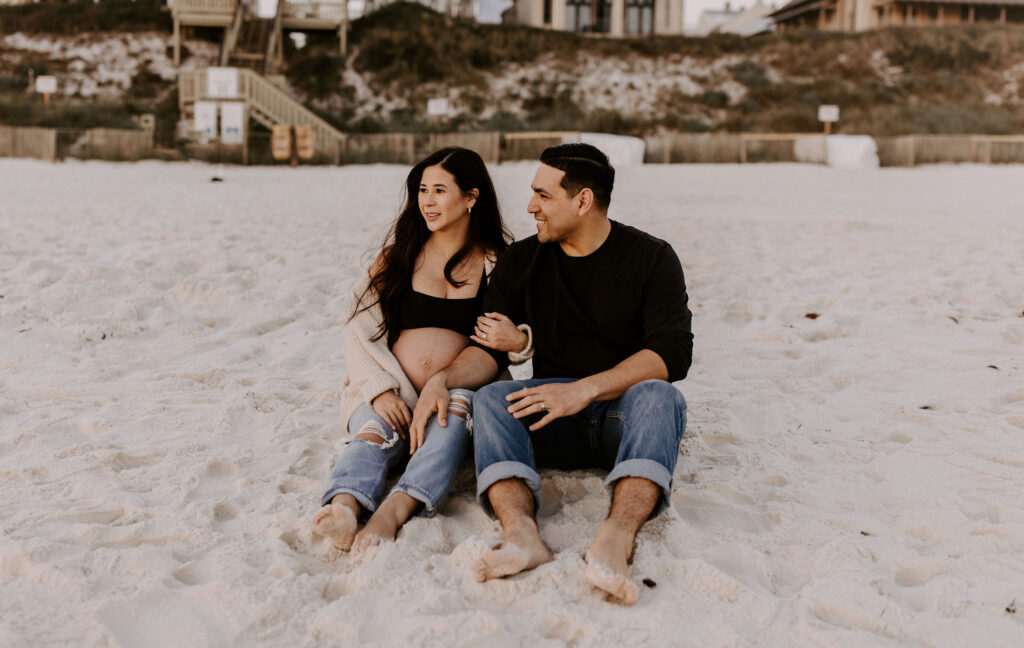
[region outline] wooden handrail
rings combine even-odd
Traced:
[[[254,71],[240,67],[239,72],[239,98],[248,102],[256,119],[263,116],[273,124],[309,125],[313,127],[316,144],[319,150],[330,150],[330,147],[344,143],[345,135],[336,129],[277,86]],[[191,72],[182,72],[179,76],[179,101],[183,111],[187,104],[206,99],[206,70],[202,69]]]
[[[228,13],[234,11],[238,0],[175,0],[172,11],[184,13]]]
[[[279,7],[283,6],[283,16],[289,18],[313,18],[327,20],[341,20],[346,16],[345,7],[342,2],[331,2],[311,0],[279,0]]]
[[[225,33],[220,52],[220,66],[226,66],[237,43],[237,39],[241,29],[244,18],[244,7],[242,3],[238,3],[234,10],[231,23]]]

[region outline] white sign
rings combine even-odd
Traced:
[[[245,133],[245,104],[242,102],[225,102],[220,104],[221,114],[221,125],[220,130],[222,142],[226,144],[240,144],[244,143]]]
[[[44,94],[53,94],[57,92],[57,78],[54,76],[38,76],[35,81],[35,89],[37,93]]]
[[[839,106],[835,105],[820,105],[818,109],[818,119],[822,122],[837,122],[839,119]]]
[[[447,98],[436,98],[434,99],[429,99],[427,105],[427,112],[428,116],[445,116],[449,114],[449,104]]]
[[[208,98],[215,98],[230,99],[237,98],[239,93],[238,72],[237,68],[217,67],[212,67],[207,69],[207,94]]]
[[[217,133],[217,102],[198,101],[194,103],[194,130],[208,137],[215,137]]]

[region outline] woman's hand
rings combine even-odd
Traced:
[[[438,422],[441,427],[447,427],[447,417],[450,400],[449,392],[445,384],[445,372],[442,370],[429,379],[421,391],[417,402],[410,429],[410,455],[414,454],[424,443],[426,434],[426,428],[431,416],[436,413]]]
[[[470,336],[472,340],[483,346],[505,352],[522,352],[527,345],[529,338],[524,332],[519,330],[509,318],[499,313],[486,313],[478,318],[474,334]]]
[[[393,429],[398,432],[403,439],[407,437],[408,429],[412,419],[411,411],[402,399],[392,391],[385,391],[373,399],[371,405],[375,412]]]

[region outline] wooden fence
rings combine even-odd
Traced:
[[[548,132],[516,133],[476,132],[443,134],[416,134],[400,133],[349,135],[340,146],[340,163],[383,163],[410,165],[443,146],[460,146],[478,151],[487,163],[537,159],[545,147],[580,140],[579,132]],[[645,163],[729,163],[809,161],[807,151],[821,139],[821,134],[669,134],[646,137]],[[131,161],[153,157],[153,136],[151,131],[111,129],[81,130],[0,126],[0,157],[26,157],[52,161],[69,157]],[[909,135],[905,136],[876,138],[881,166],[910,166],[941,163],[1024,164],[1024,135]]]
[[[26,157],[53,161],[70,157],[119,161],[134,161],[150,157],[153,153],[153,131],[110,129],[64,129],[0,126],[0,157]]]
[[[501,161],[537,160],[545,148],[564,143],[580,141],[580,132],[525,132],[521,133],[504,133],[504,143],[501,154]]]
[[[923,164],[964,163],[994,164],[999,163],[1024,163],[1024,135],[1001,136],[981,135],[908,135],[904,136],[876,138],[881,166],[899,166],[910,167]]]
[[[400,133],[353,135],[347,137],[340,157],[343,163],[355,164],[362,163],[387,163],[411,165],[438,149],[449,146],[458,146],[474,150],[488,163],[497,163],[505,159],[502,147],[502,134],[495,132],[472,132],[468,133],[433,134],[404,134]]]
[[[97,128],[87,130],[79,141],[72,147],[71,155],[75,157],[113,161],[134,161],[152,157],[153,151],[153,135],[152,131]]]
[[[821,135],[816,133],[789,133],[699,134],[675,133],[645,137],[646,148],[644,161],[649,163],[722,163],[785,162],[795,162],[800,160],[797,151],[797,142],[809,138],[820,139]]]
[[[0,157],[32,158],[50,161],[57,159],[57,130],[50,128],[0,126]]]

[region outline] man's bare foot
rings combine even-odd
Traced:
[[[360,532],[356,534],[353,546],[353,551],[359,553],[387,541],[394,541],[400,528],[422,504],[418,501],[405,493],[399,492],[388,497],[374,513]]]
[[[617,526],[614,522],[606,520],[601,526],[585,557],[585,567],[584,574],[588,582],[618,599],[626,605],[634,605],[638,599],[639,589],[635,583],[628,578],[628,559],[632,552],[633,534]]]
[[[348,551],[351,547],[356,534],[357,522],[357,516],[351,505],[358,506],[353,497],[346,494],[339,494],[333,498],[331,502],[320,509],[314,516],[312,522],[313,528],[316,533],[329,539],[334,547],[342,551]],[[353,502],[347,502],[346,498],[351,499]]]
[[[530,517],[521,524],[517,524],[513,529],[506,531],[506,540],[500,547],[486,551],[484,555],[473,563],[472,567],[476,580],[480,582],[512,575],[531,569],[553,560],[553,556],[541,539],[536,524]]]

